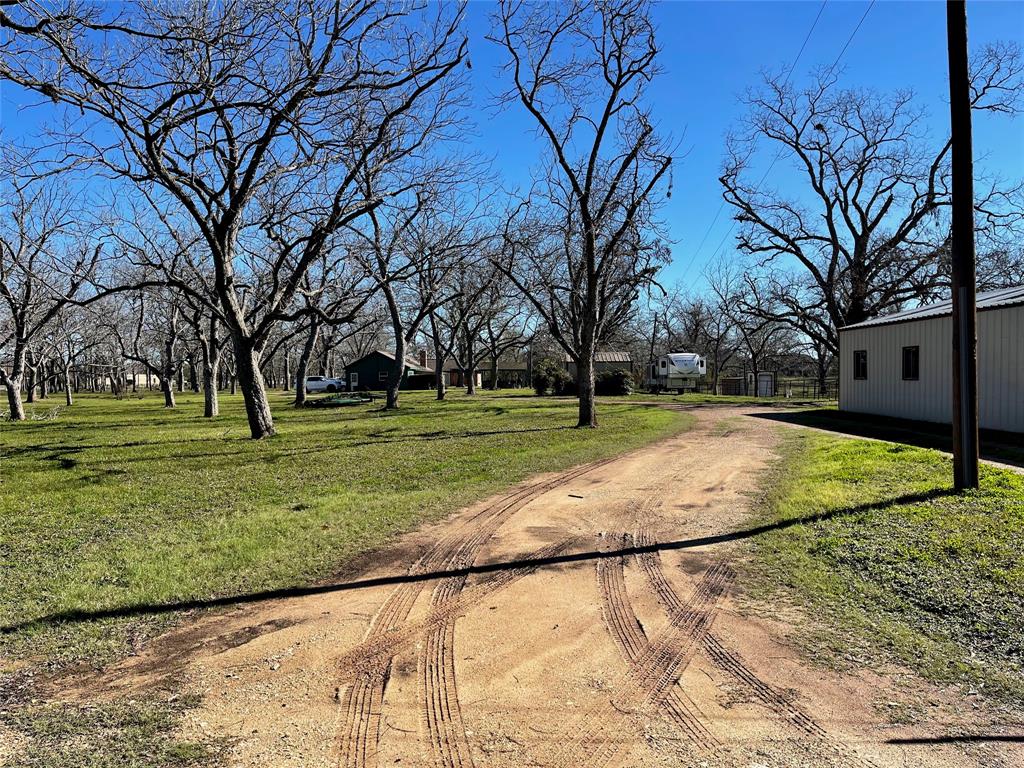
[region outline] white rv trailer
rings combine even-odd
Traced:
[[[651,365],[649,385],[652,389],[661,390],[675,390],[679,392],[695,388],[699,377],[706,374],[706,361],[699,353],[679,352],[664,354]]]

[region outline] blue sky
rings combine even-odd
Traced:
[[[702,266],[711,259],[732,224],[727,207],[708,231],[721,205],[720,172],[726,131],[744,114],[737,97],[748,87],[758,83],[762,68],[778,69],[790,67],[821,7],[820,0],[801,2],[663,2],[656,7],[663,73],[651,90],[654,114],[662,129],[683,140],[681,149],[689,153],[676,168],[673,195],[664,212],[673,241],[673,262],[664,275],[670,283],[680,279],[700,291]],[[948,93],[944,2],[887,2],[879,0],[871,9],[842,59],[842,85],[882,89],[912,88],[929,114],[929,127],[938,142],[948,130]],[[541,149],[528,119],[518,110],[479,123],[477,145],[494,158],[506,179],[526,181],[529,165]],[[974,127],[975,155],[980,166],[1008,178],[1024,178],[1024,116],[1016,118],[977,116]],[[791,80],[799,86],[814,67],[831,65],[868,7],[868,3],[828,0]],[[1024,45],[1024,2],[968,2],[971,48],[997,40],[1015,40]],[[491,4],[482,0],[469,5],[475,96],[482,104],[495,89],[494,66],[500,59],[497,49],[483,39]],[[722,247],[728,250],[733,240],[729,236]],[[703,248],[696,250],[707,232]]]
[[[650,90],[654,114],[662,130],[682,140],[681,150],[687,153],[675,169],[673,196],[663,211],[673,240],[673,261],[664,274],[667,282],[681,281],[699,291],[702,287],[701,271],[723,241],[725,251],[732,245],[730,210],[725,208],[711,227],[721,204],[719,177],[726,131],[744,114],[737,97],[748,87],[757,84],[762,68],[789,68],[822,6],[820,0],[801,2],[663,2],[655,7],[664,72]],[[944,3],[939,1],[899,2],[876,1],[842,59],[842,85],[888,90],[911,87],[930,115],[929,126],[938,143],[948,127]],[[492,4],[476,0],[468,8],[476,130],[466,141],[492,158],[508,184],[525,183],[543,148],[527,116],[515,109],[496,115],[488,106],[501,85],[494,77],[501,51],[484,39]],[[979,115],[974,124],[975,156],[981,169],[1012,179],[1024,178],[1024,118]],[[831,65],[868,7],[867,2],[828,0],[791,79],[799,86],[812,68]],[[1024,45],[1024,2],[968,2],[971,48],[998,40],[1015,40]],[[0,86],[0,125],[8,135],[28,133],[41,118],[53,116],[48,109],[19,110],[26,99],[9,86]],[[784,168],[778,168],[768,183],[788,184]]]

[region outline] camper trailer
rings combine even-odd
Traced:
[[[677,352],[663,355],[651,365],[650,376],[648,386],[654,391],[669,390],[675,390],[681,393],[686,390],[691,390],[695,388],[699,377],[706,374],[706,360],[698,353]]]

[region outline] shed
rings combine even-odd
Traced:
[[[607,371],[624,370],[632,372],[633,368],[631,354],[627,351],[602,350],[596,352],[594,368],[595,374]],[[568,353],[565,357],[566,370],[575,381],[577,377],[577,366]]]
[[[385,390],[388,375],[394,360],[394,355],[384,350],[378,349],[347,365],[345,373],[349,391],[368,390]],[[429,389],[434,383],[434,370],[406,357],[406,364],[400,389]]]
[[[952,304],[948,300],[876,318],[839,329],[840,373],[839,410],[950,424],[952,408]],[[978,293],[977,301],[979,424],[984,429],[1024,432],[1024,286]]]

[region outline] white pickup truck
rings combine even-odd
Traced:
[[[318,376],[310,376],[306,378],[305,385],[306,392],[311,394],[325,392],[332,393],[346,390],[345,380],[341,379]]]

